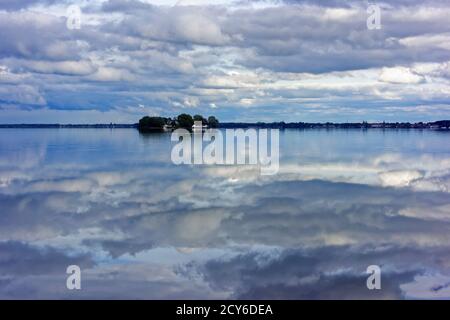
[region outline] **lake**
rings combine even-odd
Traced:
[[[99,299],[330,299],[361,298],[365,299],[450,298],[450,132],[423,130],[280,130],[280,164],[278,174],[263,176],[256,166],[174,165],[171,160],[172,143],[168,133],[142,135],[132,129],[0,129],[0,298]],[[81,290],[68,290],[66,268],[71,265],[79,266],[81,273]],[[367,267],[377,265],[381,271],[381,289],[369,290]]]

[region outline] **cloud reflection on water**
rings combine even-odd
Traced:
[[[449,194],[450,148],[443,134],[387,131],[355,132],[287,131],[281,134],[281,167],[278,175],[262,177],[256,167],[174,166],[170,163],[170,137],[166,135],[140,137],[134,130],[5,130],[0,139],[0,205],[0,297],[99,298],[422,298],[450,298],[450,220]],[[73,262],[83,268],[83,290],[74,294],[65,290],[65,266]],[[370,263],[382,266],[383,288],[380,292],[367,291],[365,269]],[[321,151],[316,145],[327,140]]]

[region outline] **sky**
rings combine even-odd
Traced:
[[[367,2],[331,0],[268,1],[140,0],[1,0],[0,5],[0,123],[135,123],[143,116],[173,116],[182,113],[214,115],[222,121],[307,121],[311,122],[382,121],[432,121],[450,118],[450,2],[441,0],[420,1],[410,0]],[[368,28],[368,7],[375,3],[380,9],[380,29]],[[76,19],[78,9],[80,13],[79,26]]]

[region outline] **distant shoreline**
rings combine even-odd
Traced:
[[[93,128],[93,129],[97,128],[101,129],[112,128],[137,128],[137,124],[0,124],[0,128],[29,128],[33,129],[46,128],[53,128],[57,129],[62,128]]]
[[[450,120],[440,120],[442,121],[428,122],[418,122],[414,123],[404,122],[389,123],[385,122],[379,123],[369,123],[365,122],[359,123],[333,123],[329,122],[325,123],[313,123],[297,122],[293,123],[277,122],[267,123],[259,122],[255,123],[237,122],[227,122],[219,124],[219,128],[263,128],[286,129],[420,129],[443,130],[450,130]],[[98,129],[131,128],[138,128],[138,124],[117,124],[112,123],[108,124],[0,124],[0,128],[19,128],[28,129],[51,128],[59,129],[60,128],[75,128]]]

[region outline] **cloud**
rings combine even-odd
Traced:
[[[10,11],[14,11],[26,8],[34,5],[41,4],[51,4],[57,1],[53,0],[4,0],[1,5],[1,9],[10,10]]]
[[[41,13],[29,11],[21,11],[9,13],[0,11],[0,34],[2,37],[2,46],[0,50],[0,57],[11,58],[40,59],[53,61],[73,59],[79,57],[79,53],[83,46],[82,42],[70,39],[70,35],[67,34],[64,19],[50,14]]]
[[[101,81],[128,81],[133,79],[133,75],[127,70],[120,69],[114,68],[102,67],[96,71],[91,77],[89,77],[90,80]]]
[[[409,186],[413,182],[424,177],[423,173],[417,170],[414,171],[390,171],[379,174],[381,180],[383,185],[386,186],[402,187]]]
[[[448,67],[449,48],[445,45],[450,30],[445,23],[450,10],[444,1],[434,1],[423,4],[412,1],[381,3],[383,29],[374,31],[366,28],[367,8],[359,2],[328,1],[319,3],[310,1],[271,1],[249,2],[227,1],[209,5],[204,2],[186,3],[172,3],[112,0],[79,4],[82,10],[82,26],[80,30],[66,29],[65,6],[52,1],[34,1],[6,2],[0,6],[0,34],[2,41],[0,64],[10,70],[0,78],[3,88],[0,98],[10,111],[6,120],[16,122],[25,117],[21,110],[30,110],[30,104],[6,97],[8,89],[5,82],[14,79],[40,93],[43,97],[39,104],[54,112],[54,118],[85,120],[85,111],[110,111],[106,123],[118,118],[130,123],[129,106],[146,105],[152,114],[170,116],[184,108],[189,112],[210,112],[212,106],[221,106],[213,111],[223,121],[274,121],[290,119],[297,121],[361,121],[366,119],[423,121],[447,118],[450,114],[444,106],[449,103]],[[27,113],[32,122],[38,122],[39,115]],[[135,112],[134,120],[149,112]]]
[[[59,61],[55,62],[41,61],[32,61],[28,60],[28,61],[19,62],[18,64],[27,69],[39,73],[53,74],[62,75],[88,75],[93,73],[95,69],[90,61]]]
[[[410,69],[402,67],[397,67],[395,68],[383,68],[379,79],[384,82],[392,83],[397,84],[415,84],[423,82],[424,78],[421,76],[412,72]]]
[[[24,243],[12,241],[0,242],[0,248],[1,252],[0,261],[0,275],[5,278],[33,275],[52,274],[65,274],[66,268],[70,265],[75,263],[83,267],[90,267],[94,265],[91,257],[87,254],[70,257],[60,251],[50,247],[38,248]]]
[[[414,278],[414,281],[404,284],[401,287],[408,297],[412,299],[450,299],[450,279],[448,276],[437,274],[434,275],[428,274],[426,275],[419,275]]]
[[[7,105],[15,105],[19,104],[25,106],[37,107],[46,105],[46,101],[44,97],[38,89],[34,87],[27,85],[4,85],[0,87],[0,103]]]
[[[279,251],[273,254],[262,251],[255,251],[238,255],[234,257],[212,260],[203,265],[192,264],[190,267],[204,276],[206,281],[215,289],[233,293],[231,298],[238,299],[400,299],[409,294],[413,297],[419,291],[410,288],[416,285],[412,280],[416,274],[418,279],[422,279],[420,261],[426,258],[417,251],[411,248],[394,249],[386,248],[374,250],[369,247],[363,248],[335,247],[308,250],[290,249]],[[382,274],[382,290],[368,290],[366,286],[367,275],[365,269],[375,261],[381,266]],[[434,288],[442,288],[445,292],[446,277],[435,278]],[[445,296],[445,293],[438,294],[429,289],[427,298]],[[439,256],[439,248],[435,254]]]

